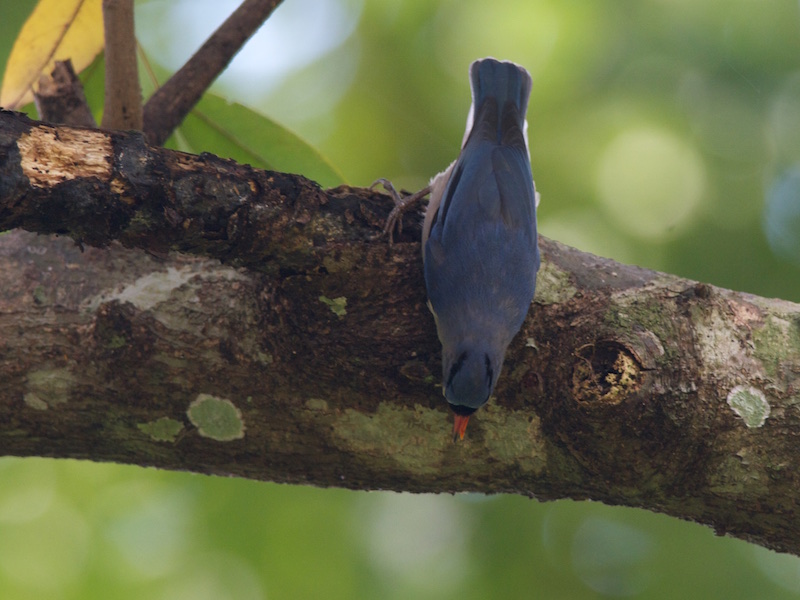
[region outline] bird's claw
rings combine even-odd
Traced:
[[[368,188],[372,190],[379,184],[389,193],[394,202],[394,206],[387,218],[383,230],[371,239],[376,240],[388,235],[390,248],[393,244],[393,234],[396,227],[399,234],[402,233],[402,216],[406,211],[421,200],[430,193],[430,185],[415,193],[402,197],[389,180],[383,178],[379,178]]]

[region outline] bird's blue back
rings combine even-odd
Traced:
[[[474,63],[470,71],[473,93],[472,126],[443,193],[425,248],[425,277],[429,300],[437,320],[437,326],[447,365],[447,355],[458,356],[465,351],[499,355],[498,371],[508,344],[521,326],[533,297],[539,261],[537,241],[535,195],[525,134],[525,116],[531,83],[529,73],[512,63],[486,59]]]

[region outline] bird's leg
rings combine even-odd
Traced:
[[[421,200],[430,193],[430,185],[413,194],[406,196],[401,196],[397,191],[389,180],[381,178],[377,180],[368,189],[373,190],[379,183],[390,194],[393,199],[395,205],[387,218],[386,223],[382,232],[373,237],[374,240],[388,235],[390,247],[393,243],[393,233],[396,226],[398,233],[402,233],[402,216],[406,211]]]

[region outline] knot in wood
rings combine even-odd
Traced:
[[[587,344],[576,350],[572,376],[572,395],[575,401],[584,406],[615,406],[627,399],[639,389],[641,382],[642,366],[632,351],[620,342],[612,340],[603,340],[592,344]]]

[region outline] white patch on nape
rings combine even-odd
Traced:
[[[461,148],[463,149],[468,139],[474,124],[474,116],[475,110],[474,97],[473,93],[473,100],[471,104],[467,119],[466,127],[464,136],[462,140],[462,144]]]
[[[528,158],[530,162],[530,159],[529,143],[528,134],[528,124],[527,119],[523,119],[523,135],[525,143],[526,150],[528,154]],[[537,201],[537,205],[538,207],[538,203]]]

